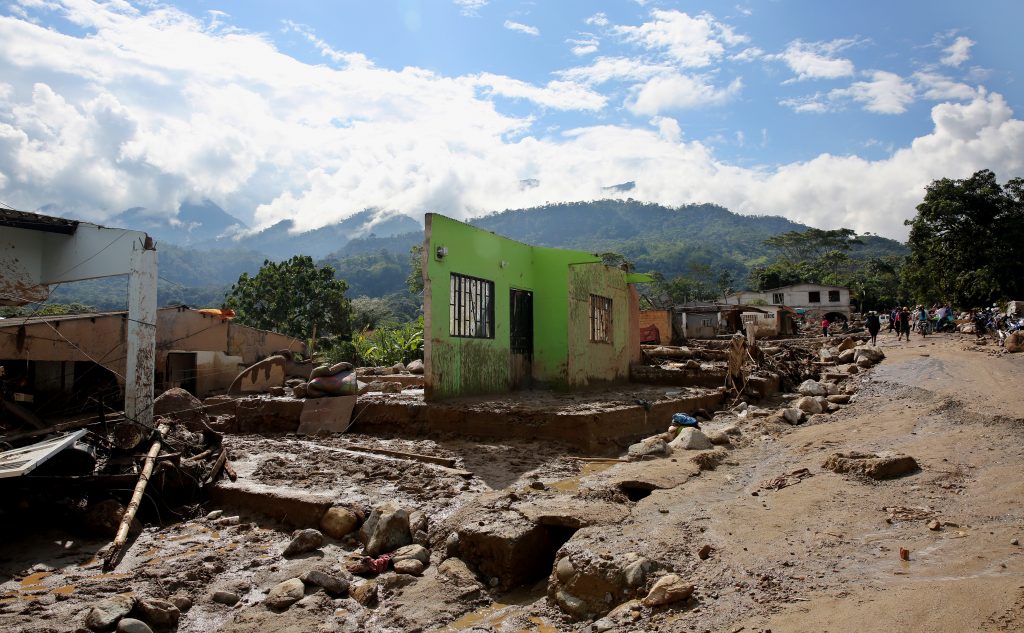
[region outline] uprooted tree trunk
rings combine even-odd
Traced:
[[[121,559],[128,536],[130,527],[139,507],[158,455],[161,449],[163,437],[169,432],[170,427],[169,423],[162,423],[157,430],[157,436],[145,458],[143,467],[130,502],[125,511],[115,539],[110,546],[104,559],[103,570],[108,572],[115,568]]]

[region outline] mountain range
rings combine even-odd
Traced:
[[[249,231],[243,224],[209,201],[183,205],[175,221],[159,220],[140,209],[131,209],[111,219],[111,225],[147,231],[157,239],[160,258],[159,302],[179,301],[195,305],[220,304],[226,291],[242,272],[255,273],[265,259],[281,260],[301,253],[335,267],[338,275],[349,283],[349,296],[379,297],[406,292],[405,281],[410,269],[409,248],[423,242],[422,223],[406,215],[366,210],[337,223],[306,232],[295,232],[287,219],[259,232]],[[476,226],[527,244],[620,254],[633,263],[635,270],[660,272],[668,278],[690,274],[697,267],[708,267],[717,273],[728,271],[739,284],[744,283],[751,267],[769,262],[776,253],[763,243],[769,236],[810,228],[779,216],[740,215],[713,204],[692,204],[675,208],[628,199],[552,204],[534,208],[506,210],[472,220]],[[61,287],[53,301],[76,301],[108,309],[123,306],[123,289],[114,281],[99,280]],[[858,259],[907,253],[905,246],[894,240],[866,234],[848,255]]]

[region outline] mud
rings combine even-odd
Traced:
[[[305,494],[363,510],[388,500],[420,513],[431,558],[421,577],[386,572],[375,577],[375,602],[331,597],[311,586],[301,601],[281,613],[266,609],[261,602],[273,585],[316,568],[364,583],[345,572],[343,560],[361,546],[351,535],[293,559],[281,556],[295,526],[252,511],[213,519],[197,518],[142,530],[114,574],[102,574],[94,554],[105,542],[81,540],[60,532],[14,536],[4,544],[0,566],[0,629],[14,631],[63,631],[82,626],[86,609],[102,597],[123,593],[164,598],[187,595],[195,605],[181,616],[178,631],[825,631],[1007,631],[1024,629],[1024,553],[1018,544],[1023,537],[1024,391],[1017,388],[1024,366],[1021,355],[992,356],[963,348],[975,339],[952,334],[899,344],[882,337],[885,362],[842,380],[857,387],[849,404],[795,427],[770,414],[793,399],[781,396],[745,411],[719,412],[701,428],[729,441],[711,451],[677,451],[663,458],[632,462],[592,458],[574,445],[528,439],[477,441],[449,436],[411,438],[380,432],[318,437],[231,435],[224,438],[242,483],[285,494]],[[885,480],[829,471],[824,464],[833,453],[913,455],[919,470]],[[697,587],[690,599],[652,608],[638,602],[659,578],[670,572]],[[451,467],[355,450],[368,447],[450,459]],[[214,590],[235,592],[241,599],[233,608],[211,601]],[[596,397],[576,401],[561,395],[562,407],[603,408]],[[628,410],[630,393],[604,406]]]

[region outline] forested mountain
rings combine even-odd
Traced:
[[[776,235],[809,228],[778,216],[748,216],[735,214],[720,206],[705,204],[673,208],[630,200],[600,200],[498,212],[472,221],[476,226],[528,244],[623,255],[640,272],[660,272],[666,279],[699,271],[716,275],[727,272],[737,287],[745,286],[750,268],[770,262],[778,253],[763,241]],[[407,216],[390,215],[380,221],[368,210],[340,223],[298,235],[290,234],[285,222],[240,240],[206,240],[197,245],[203,249],[177,247],[167,242],[158,244],[160,263],[159,303],[177,301],[194,305],[219,305],[223,295],[242,272],[256,273],[265,258],[280,260],[302,253],[335,267],[338,276],[349,282],[348,296],[380,297],[405,293],[405,281],[410,269],[409,249],[423,240],[421,224]],[[110,310],[124,305],[124,280],[101,280],[60,287],[53,298],[63,302],[77,301]],[[906,254],[905,246],[896,241],[875,236],[861,236],[847,253],[852,260]]]

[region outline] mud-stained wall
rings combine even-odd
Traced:
[[[672,334],[671,312],[668,310],[644,310],[639,312],[639,329],[643,329],[652,325],[657,327],[659,334],[659,343],[663,345],[671,344]]]
[[[617,287],[623,292],[626,286],[624,272],[602,266],[598,257],[589,253],[529,246],[435,214],[427,214],[423,257],[425,329],[425,394],[428,399],[440,399],[455,396],[505,392],[511,389],[511,371],[509,295],[512,288],[533,292],[533,359],[531,376],[536,384],[555,387],[569,386],[569,268],[575,264],[594,264],[616,279]],[[450,335],[449,309],[451,297],[450,280],[452,272],[494,282],[494,338],[463,338]],[[624,347],[629,335],[624,331],[621,338]]]
[[[169,352],[207,352],[197,355],[197,395],[203,396],[228,386],[241,369],[282,349],[304,352],[305,347],[302,341],[285,335],[249,328],[183,307],[158,309],[157,318],[156,362],[157,388],[161,389]],[[123,386],[126,367],[127,314],[123,313],[108,313],[87,316],[51,317],[46,322],[11,319],[0,322],[0,359],[35,361],[96,361],[116,375]]]
[[[633,341],[638,341],[639,314],[633,315],[634,306],[631,290],[622,271],[598,263],[573,265],[569,267],[569,304],[568,308],[569,330],[568,370],[567,381],[570,386],[585,386],[597,382],[628,381]],[[611,299],[611,334],[608,342],[591,340],[591,299],[594,295]]]

